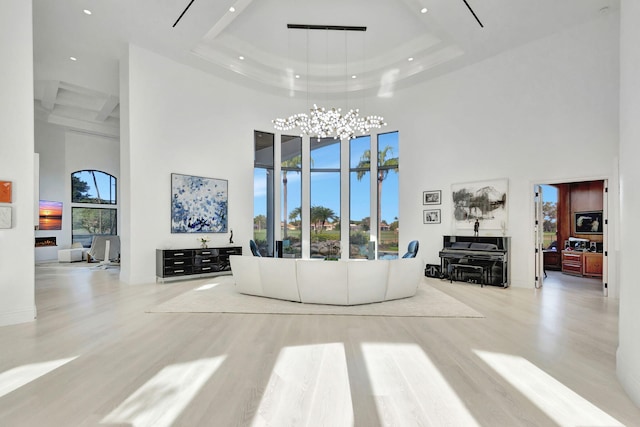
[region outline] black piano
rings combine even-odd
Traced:
[[[501,286],[505,288],[509,286],[508,262],[510,241],[510,237],[472,236],[443,236],[443,247],[439,254],[441,261],[441,278],[447,278],[451,281],[461,281],[478,283],[482,286],[487,285]]]

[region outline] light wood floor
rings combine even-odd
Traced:
[[[130,286],[118,283],[118,270],[88,270],[85,265],[61,266],[36,266],[36,298],[39,318],[34,323],[0,327],[0,426],[233,426],[256,425],[397,426],[432,425],[471,426],[640,425],[640,411],[627,397],[615,378],[615,354],[617,343],[617,301],[600,296],[595,281],[583,285],[552,271],[543,290],[488,287],[435,280],[428,282],[487,316],[483,319],[415,318],[332,316],[144,313],[146,309],[212,280]],[[32,380],[14,390],[9,386],[32,375]]]

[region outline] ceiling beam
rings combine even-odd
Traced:
[[[95,119],[98,121],[103,122],[109,117],[114,110],[119,104],[119,98],[113,95],[109,95],[97,114]]]
[[[92,123],[82,120],[59,116],[58,115],[50,114],[48,118],[48,123],[49,123],[76,130],[97,135],[105,136],[113,138],[119,138],[119,127],[106,124]]]
[[[48,111],[52,111],[54,109],[57,97],[59,86],[60,88],[60,81],[47,81],[44,88],[42,97],[41,102],[42,107]]]

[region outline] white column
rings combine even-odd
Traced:
[[[0,173],[0,181],[10,181],[12,185],[11,203],[0,203],[3,211],[10,207],[12,220],[10,228],[0,228],[0,326],[31,321],[35,318],[34,289],[35,280],[34,273],[34,152],[33,67],[32,2],[21,0],[5,0],[0,3],[0,56],[3,60],[0,82]]]
[[[640,38],[640,28],[637,24],[640,19],[640,3],[636,0],[622,0],[621,5],[620,60],[620,168],[620,295],[619,344],[617,355],[617,374],[622,385],[636,404],[640,405],[640,316],[637,311],[640,306],[640,288],[637,264],[638,244],[640,240],[640,229],[637,225],[640,208],[640,169],[637,165],[637,160],[640,156],[640,122],[638,118],[640,114],[640,50],[637,45]]]

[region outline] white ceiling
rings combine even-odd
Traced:
[[[33,0],[35,97],[38,116],[61,126],[117,137],[119,120],[118,95],[118,60],[129,42],[227,79],[259,89],[286,95],[293,91],[326,93],[365,90],[378,96],[390,96],[395,90],[487,58],[501,52],[595,18],[607,7],[609,12],[619,9],[619,0],[466,0],[484,26],[480,26],[462,0],[101,0]],[[366,26],[367,32],[287,29],[287,24]],[[189,7],[177,24],[173,26],[190,2]],[[419,12],[425,6],[428,13]],[[90,9],[91,16],[82,12]]]

